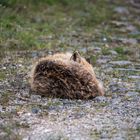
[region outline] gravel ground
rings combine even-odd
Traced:
[[[48,50],[32,51],[22,51],[4,52],[1,57],[0,70],[0,139],[11,140],[21,139],[26,140],[92,140],[101,139],[106,140],[110,139],[115,140],[140,140],[140,48],[139,39],[131,38],[120,38],[112,37],[111,42],[105,37],[101,38],[101,41],[93,43],[92,34],[87,38],[89,43],[87,48],[83,49],[82,43],[79,49],[84,55],[88,48],[90,56],[92,54],[97,54],[96,63],[94,66],[95,72],[98,78],[103,81],[106,95],[103,97],[97,97],[91,100],[86,101],[78,100],[56,99],[52,99],[35,95],[30,89],[28,82],[28,76],[32,66],[32,62],[36,59],[49,53]],[[131,22],[140,20],[139,17],[135,17],[135,13],[140,12],[137,2],[131,1],[132,6],[130,9],[123,6],[114,7],[114,15],[121,17],[117,20],[113,19],[110,24],[114,26],[118,30],[123,32],[127,30],[127,33],[135,33],[139,34],[140,32]],[[63,39],[66,44],[73,38],[78,41],[79,37],[81,41],[85,38],[85,34],[75,32],[74,34],[78,34],[78,38],[72,35],[73,31]],[[118,50],[112,47],[125,45],[125,51],[120,55]],[[99,26],[94,33],[101,33]],[[129,15],[124,18],[124,15]],[[76,43],[75,41],[70,43]],[[67,49],[71,51],[71,48]]]

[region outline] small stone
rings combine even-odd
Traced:
[[[6,70],[6,67],[2,67],[3,70]]]
[[[94,47],[93,49],[94,53],[100,53],[101,52],[101,48],[97,47]]]
[[[133,79],[140,79],[140,76],[136,75],[131,75],[129,76],[128,77],[128,78]]]
[[[124,7],[123,7],[119,6],[121,7],[117,7],[113,10],[119,14],[124,14],[128,15],[129,13],[128,9]]]
[[[18,64],[18,67],[22,67],[23,65],[22,64]]]
[[[87,51],[87,48],[81,48],[80,51],[84,53],[88,52]]]
[[[127,44],[131,44],[136,45],[137,44],[137,40],[133,38],[124,38],[119,40],[123,42],[121,43]]]
[[[101,103],[99,102],[107,102],[107,98],[104,96],[97,96],[99,97],[95,97],[94,101],[95,99],[95,102]]]
[[[102,40],[105,42],[107,41],[107,38],[105,37],[104,36]]]
[[[118,96],[115,92],[113,95],[112,93],[112,99],[118,98]]]
[[[41,96],[39,95],[31,95],[31,100],[39,102],[40,100],[41,102]]]
[[[119,54],[115,51],[111,50],[109,52],[113,55],[117,55]]]
[[[133,64],[129,61],[121,60],[123,61],[113,61],[109,62],[110,64],[118,66],[125,66]]]
[[[3,112],[3,108],[0,104],[0,112]]]
[[[122,93],[126,93],[124,92],[128,91],[128,89],[124,87],[120,87],[122,88],[118,88],[117,92]]]
[[[113,70],[113,68],[111,67],[107,67],[109,68],[105,69],[105,73],[108,74],[112,72]]]
[[[109,56],[104,56],[106,55],[102,56],[96,61],[98,65],[99,64],[105,64],[111,60],[111,57]]]
[[[130,91],[126,93],[126,96],[131,97],[132,96],[136,96],[140,95],[138,92],[132,92]]]
[[[115,68],[115,70],[124,71],[136,71],[136,72],[140,70],[135,69],[131,68],[133,69],[129,68]]]
[[[95,62],[98,64],[105,64],[110,60],[104,59],[99,59]]]
[[[33,114],[37,114],[39,111],[39,109],[37,108],[32,108],[32,112]]]
[[[126,28],[126,30],[130,31],[131,32],[137,32],[137,31],[136,27],[132,25],[128,25]]]
[[[29,98],[30,97],[29,92],[23,92],[21,95],[26,98]]]
[[[111,23],[116,26],[118,27],[125,26],[128,24],[125,22],[116,21],[112,21]]]
[[[109,138],[107,132],[102,132],[100,138],[103,139],[108,139]]]
[[[30,135],[30,138],[28,139],[33,140],[40,140],[38,139],[43,140],[60,140],[67,139],[67,137],[60,132],[59,131],[55,132],[52,132],[52,130],[44,128],[45,129],[41,130],[41,133],[39,129],[39,132],[34,133],[36,134]]]
[[[140,34],[140,30],[139,32],[136,28],[136,30],[129,33],[130,35],[134,35],[139,36]]]
[[[34,58],[38,57],[38,52],[33,52],[32,51],[31,56]]]
[[[1,132],[0,134],[0,138],[3,139],[5,139],[7,135],[7,133],[5,132]]]

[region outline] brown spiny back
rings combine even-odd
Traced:
[[[87,61],[78,54],[77,56],[73,53],[72,57],[70,54],[57,54],[55,55],[40,59],[34,67],[32,71],[31,81],[30,81],[32,89],[40,94],[51,97],[67,98],[72,99],[88,99],[99,95],[103,95],[103,92],[101,88],[100,89],[100,84],[96,78],[92,67]]]

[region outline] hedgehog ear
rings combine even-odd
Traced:
[[[79,63],[81,62],[81,58],[80,54],[76,51],[74,52],[73,53],[70,59],[71,60],[72,60]]]
[[[89,57],[85,59],[87,60],[86,61],[90,64],[91,64],[91,58]]]

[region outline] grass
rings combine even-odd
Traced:
[[[123,47],[116,47],[114,50],[119,54],[124,54],[125,52]]]
[[[99,139],[100,139],[101,133],[101,132],[96,129],[94,131],[93,129],[90,133],[91,139],[96,139],[94,140]]]
[[[15,130],[15,124],[11,124],[11,126],[9,123],[8,125],[2,126],[1,126],[0,130],[4,132],[5,135],[0,137],[0,139],[9,139],[18,140],[22,140],[21,135],[20,136],[17,132],[15,133],[13,129],[14,128]]]
[[[0,73],[0,81],[4,80],[6,78],[6,74],[2,71]]]
[[[44,48],[53,49],[54,47],[59,45],[60,36],[65,34],[67,32],[71,32],[79,27],[83,30],[90,29],[90,30],[96,28],[96,25],[100,24],[108,20],[111,16],[110,8],[108,4],[107,0],[100,0],[93,3],[92,1],[88,0],[87,1],[83,0],[76,1],[72,0],[73,1],[65,0],[43,0],[39,1],[35,0],[35,1],[31,0],[27,1],[27,0],[23,1],[15,0],[5,0],[7,1],[0,0],[1,5],[0,8],[0,12],[4,14],[0,14],[0,29],[1,33],[0,40],[0,46],[3,48],[13,50],[20,49],[18,50],[27,49],[40,49]],[[61,45],[66,46],[67,42]],[[52,35],[52,39],[48,38]]]
[[[128,34],[128,37],[131,38],[139,39],[140,37],[140,33],[136,33],[138,34]]]
[[[103,47],[102,50],[102,54],[105,55],[110,55],[111,54],[110,49],[110,48]]]
[[[7,105],[9,101],[10,97],[10,93],[8,92],[6,92],[2,94],[0,99],[0,103],[3,105]]]
[[[9,100],[13,100],[15,97],[12,92],[6,91],[1,94],[0,103],[2,105],[7,106],[9,102]]]
[[[96,64],[97,59],[97,55],[95,56],[96,55],[92,55],[90,59],[91,63],[92,64]]]

